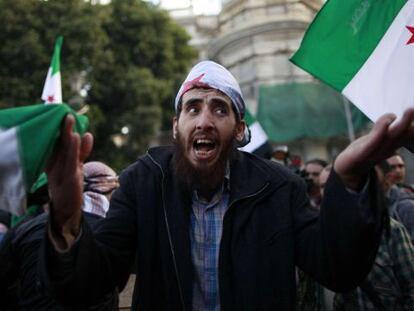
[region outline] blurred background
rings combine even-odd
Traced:
[[[0,108],[40,103],[40,97],[56,38],[61,34],[64,38],[61,54],[61,70],[64,101],[77,111],[88,116],[90,120],[90,129],[95,138],[95,146],[91,158],[106,162],[118,171],[130,164],[150,146],[171,143],[171,129],[174,97],[189,68],[200,59],[212,59],[226,66],[239,81],[250,112],[262,126],[272,147],[287,146],[290,154],[302,161],[317,157],[330,161],[352,140],[368,130],[372,124],[356,108],[333,89],[319,82],[291,63],[289,59],[298,48],[305,31],[325,0],[155,0],[151,1],[131,0],[71,0],[0,0],[0,18],[2,25],[0,32]],[[405,150],[401,150],[407,166],[407,183],[413,183],[413,156]]]

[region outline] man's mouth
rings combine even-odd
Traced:
[[[194,149],[197,156],[203,158],[207,158],[211,156],[214,152],[216,148],[216,142],[210,139],[195,139],[193,143],[193,149]]]

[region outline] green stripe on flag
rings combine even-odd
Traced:
[[[63,41],[63,37],[61,36],[60,35],[57,39],[55,46],[54,51],[52,58],[51,64],[52,70],[52,75],[53,75],[58,72],[60,72],[60,56],[61,48]]]
[[[248,126],[252,124],[256,121],[254,117],[251,114],[247,108],[245,111],[244,119],[246,123]]]
[[[291,59],[292,62],[341,92],[348,83],[356,74],[374,50],[400,10],[406,4],[407,0],[329,0],[324,5],[308,29],[299,49]]]
[[[17,127],[19,142],[20,159],[24,167],[23,171],[26,189],[29,191],[31,186],[43,171],[47,159],[50,155],[57,138],[59,137],[61,125],[63,119],[67,113],[72,113],[76,118],[75,130],[82,134],[86,131],[88,124],[88,120],[86,116],[78,116],[70,107],[65,104],[59,105],[46,105],[40,104],[34,105],[0,110],[0,128],[6,128]]]

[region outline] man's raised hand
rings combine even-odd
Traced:
[[[414,107],[406,110],[401,118],[397,122],[394,114],[385,114],[378,119],[370,133],[359,138],[350,144],[337,158],[334,164],[334,168],[336,172],[341,178],[347,187],[351,189],[358,190],[366,179],[369,171],[377,163],[387,158],[397,149],[409,143],[414,142]]]
[[[83,163],[90,153],[93,145],[93,138],[91,134],[87,133],[81,138],[79,134],[73,131],[73,127],[75,123],[75,119],[72,115],[68,114],[63,121],[61,135],[55,146],[53,153],[49,160],[46,168],[46,172],[48,176],[49,190],[52,204],[51,211],[51,225],[54,233],[58,234],[55,240],[59,248],[67,248],[73,243],[79,231],[81,218],[81,211],[83,200]]]

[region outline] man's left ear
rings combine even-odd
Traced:
[[[246,124],[244,120],[242,120],[237,124],[236,133],[236,139],[238,142],[242,142],[244,138],[245,132]]]

